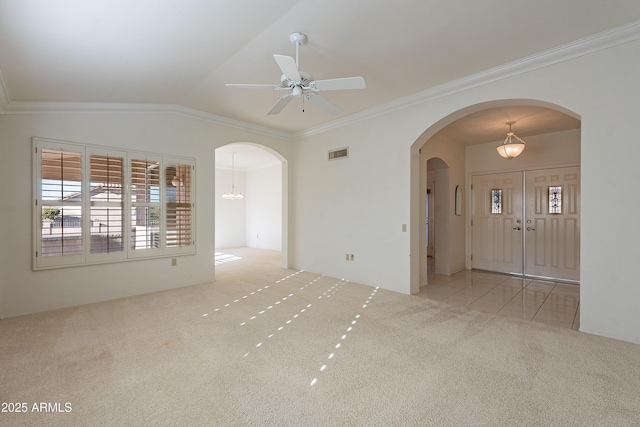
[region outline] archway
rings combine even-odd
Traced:
[[[218,147],[215,152],[216,159],[215,230],[215,243],[216,249],[242,246],[279,251],[281,255],[281,267],[288,268],[288,163],[280,153],[264,145],[252,143],[239,142]],[[238,191],[244,193],[244,198],[240,200],[222,199],[222,194],[230,191],[233,181]]]
[[[450,178],[448,193],[449,226],[448,241],[451,255],[449,269],[450,273],[471,268],[470,259],[470,225],[467,206],[470,206],[470,181],[467,162],[475,162],[475,158],[468,159],[467,145],[451,139],[451,133],[445,130],[455,128],[454,122],[465,124],[464,119],[486,112],[499,111],[503,113],[519,107],[537,108],[577,123],[577,137],[578,153],[568,160],[552,159],[557,163],[580,164],[579,148],[580,116],[562,107],[544,101],[527,99],[511,99],[490,101],[466,107],[452,113],[432,125],[411,146],[411,206],[410,211],[411,237],[411,253],[419,256],[411,256],[411,293],[417,293],[422,285],[426,284],[427,276],[425,263],[426,255],[424,211],[426,192],[427,172],[426,159],[436,157],[441,159],[449,166]],[[566,122],[560,121],[556,127],[536,115],[522,120],[527,131],[519,136],[535,135],[561,131]],[[510,161],[499,158],[494,147],[486,150],[487,156],[493,156],[503,161],[497,167],[507,170],[519,167],[522,159]],[[454,215],[455,187],[462,189],[463,208],[459,216]],[[508,119],[505,118],[494,123],[500,129]],[[506,133],[505,129],[500,136],[487,141],[501,141]],[[532,145],[528,152],[535,153],[535,145]]]

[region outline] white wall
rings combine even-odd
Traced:
[[[553,64],[530,69],[526,72],[445,93],[444,89],[432,97],[403,109],[397,109],[321,133],[311,133],[295,142],[292,168],[292,259],[295,266],[406,293],[416,290],[419,279],[419,261],[420,181],[418,148],[441,128],[457,118],[502,100],[538,100],[575,112],[582,120],[581,139],[582,206],[581,231],[581,330],[640,343],[640,288],[638,284],[636,268],[640,229],[634,226],[640,202],[635,196],[640,178],[640,146],[637,142],[637,119],[640,115],[640,85],[636,82],[640,71],[640,41],[633,41]],[[326,150],[350,145],[352,155],[348,160],[331,163],[326,162]],[[613,211],[609,203],[602,203],[602,194],[620,204]],[[344,252],[356,253],[356,261],[351,263],[344,261]],[[604,220],[615,211],[617,219],[602,226]],[[401,233],[401,223],[410,223],[409,233]]]
[[[230,191],[232,179],[232,171],[229,169],[216,168],[215,173],[215,198],[216,202],[215,217],[215,248],[234,248],[247,246],[246,233],[246,198],[238,200],[221,199],[223,194]],[[243,195],[248,196],[246,191],[247,185],[246,175],[244,171],[235,170],[235,184],[238,189]]]
[[[277,165],[258,169],[254,169],[246,172],[246,187],[247,191],[246,204],[246,246],[254,248],[280,251],[282,247],[282,169],[281,165]]]
[[[286,158],[290,157],[291,142],[269,134],[246,131],[203,120],[192,119],[176,114],[102,114],[86,112],[82,114],[0,114],[0,180],[14,184],[12,191],[0,198],[0,234],[3,243],[0,247],[0,318],[83,304],[213,281],[214,277],[214,213],[215,175],[214,151],[216,147],[235,142],[253,142],[269,147]],[[177,257],[177,266],[173,267],[169,258],[139,260],[106,264],[32,272],[32,164],[31,141],[33,136],[104,146],[196,158],[196,255]]]
[[[294,158],[290,166],[292,190],[291,251],[293,265],[298,268],[406,293],[409,281],[408,269],[409,253],[409,152],[402,142],[407,139],[403,129],[403,114],[398,114],[380,121],[376,119],[362,124],[347,126],[325,133],[309,136],[294,143]],[[349,158],[328,161],[328,151],[349,146]],[[354,254],[354,261],[345,261],[346,253]],[[402,231],[402,224],[407,224],[407,232]]]
[[[640,41],[636,40],[496,80],[489,78],[484,82],[448,91],[444,89],[405,108],[395,107],[380,115],[374,114],[331,130],[306,134],[292,144],[284,139],[171,114],[62,114],[0,115],[0,180],[17,184],[15,190],[0,199],[2,240],[16,243],[0,247],[0,318],[209,281],[214,278],[214,147],[236,142],[254,142],[270,146],[289,160],[289,230],[285,230],[291,264],[297,267],[409,294],[419,280],[419,147],[441,128],[460,116],[498,100],[538,100],[571,110],[581,117],[582,222],[581,227],[581,330],[640,343],[640,290],[636,269],[640,228],[635,226],[640,200],[635,196],[640,178],[640,146],[637,142],[637,119],[640,115],[640,58]],[[36,136],[193,157],[197,158],[197,255],[179,258],[178,267],[171,267],[168,259],[161,259],[35,272],[31,271],[31,137]],[[350,146],[350,158],[328,163],[327,150]],[[345,261],[344,253],[355,253],[355,261]],[[618,204],[602,203],[602,195]],[[402,232],[402,224],[408,224],[408,232]],[[615,212],[615,218],[602,225]]]
[[[518,157],[508,160],[504,159],[497,154],[495,147],[499,145],[504,141],[497,141],[485,144],[474,145],[466,147],[465,155],[466,159],[466,171],[468,175],[494,172],[499,171],[517,171],[541,168],[571,166],[580,164],[580,155],[581,133],[579,129],[531,136],[524,138],[526,145],[525,151]]]
[[[238,189],[245,197],[239,200],[227,200],[220,198],[224,193],[230,191],[231,185],[231,170],[216,168],[216,179],[215,247],[219,249],[241,247],[245,246],[255,248],[282,251],[282,165],[276,165],[246,171],[235,169],[235,184]]]

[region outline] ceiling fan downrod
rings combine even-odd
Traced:
[[[299,70],[299,46],[305,43],[307,39],[306,35],[300,32],[294,32],[290,34],[289,39],[290,37],[290,42],[296,46],[296,65]]]

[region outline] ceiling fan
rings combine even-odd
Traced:
[[[290,33],[290,42],[296,46],[296,60],[289,56],[274,54],[273,56],[283,74],[279,85],[267,84],[225,84],[229,87],[248,88],[272,88],[276,90],[289,90],[287,94],[283,95],[266,114],[273,115],[280,113],[293,98],[301,97],[331,114],[338,114],[343,110],[327,99],[319,95],[318,92],[336,90],[364,89],[366,86],[364,78],[360,76],[322,80],[314,80],[312,75],[299,69],[299,46],[306,42],[308,36],[299,32]]]

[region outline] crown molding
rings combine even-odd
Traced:
[[[600,33],[514,61],[454,80],[394,101],[318,126],[294,133],[293,138],[298,139],[328,131],[391,113],[440,98],[500,80],[594,53],[612,47],[640,39],[640,21],[635,21],[628,24]]]
[[[98,103],[76,102],[11,102],[0,72],[0,83],[3,89],[0,93],[0,114],[14,115],[27,114],[49,114],[53,115],[74,114],[92,115],[97,114],[127,114],[131,115],[138,114],[171,114],[208,122],[242,131],[247,131],[265,136],[288,140],[292,140],[291,133],[273,129],[247,122],[213,114],[194,109],[173,104],[146,104],[124,103]]]
[[[204,121],[235,129],[291,141],[328,131],[391,113],[476,87],[600,51],[612,47],[640,39],[640,20],[554,48],[455,80],[434,87],[394,101],[317,126],[298,132],[286,132],[173,104],[148,104],[61,102],[12,102],[6,85],[0,70],[0,114],[173,114]]]

